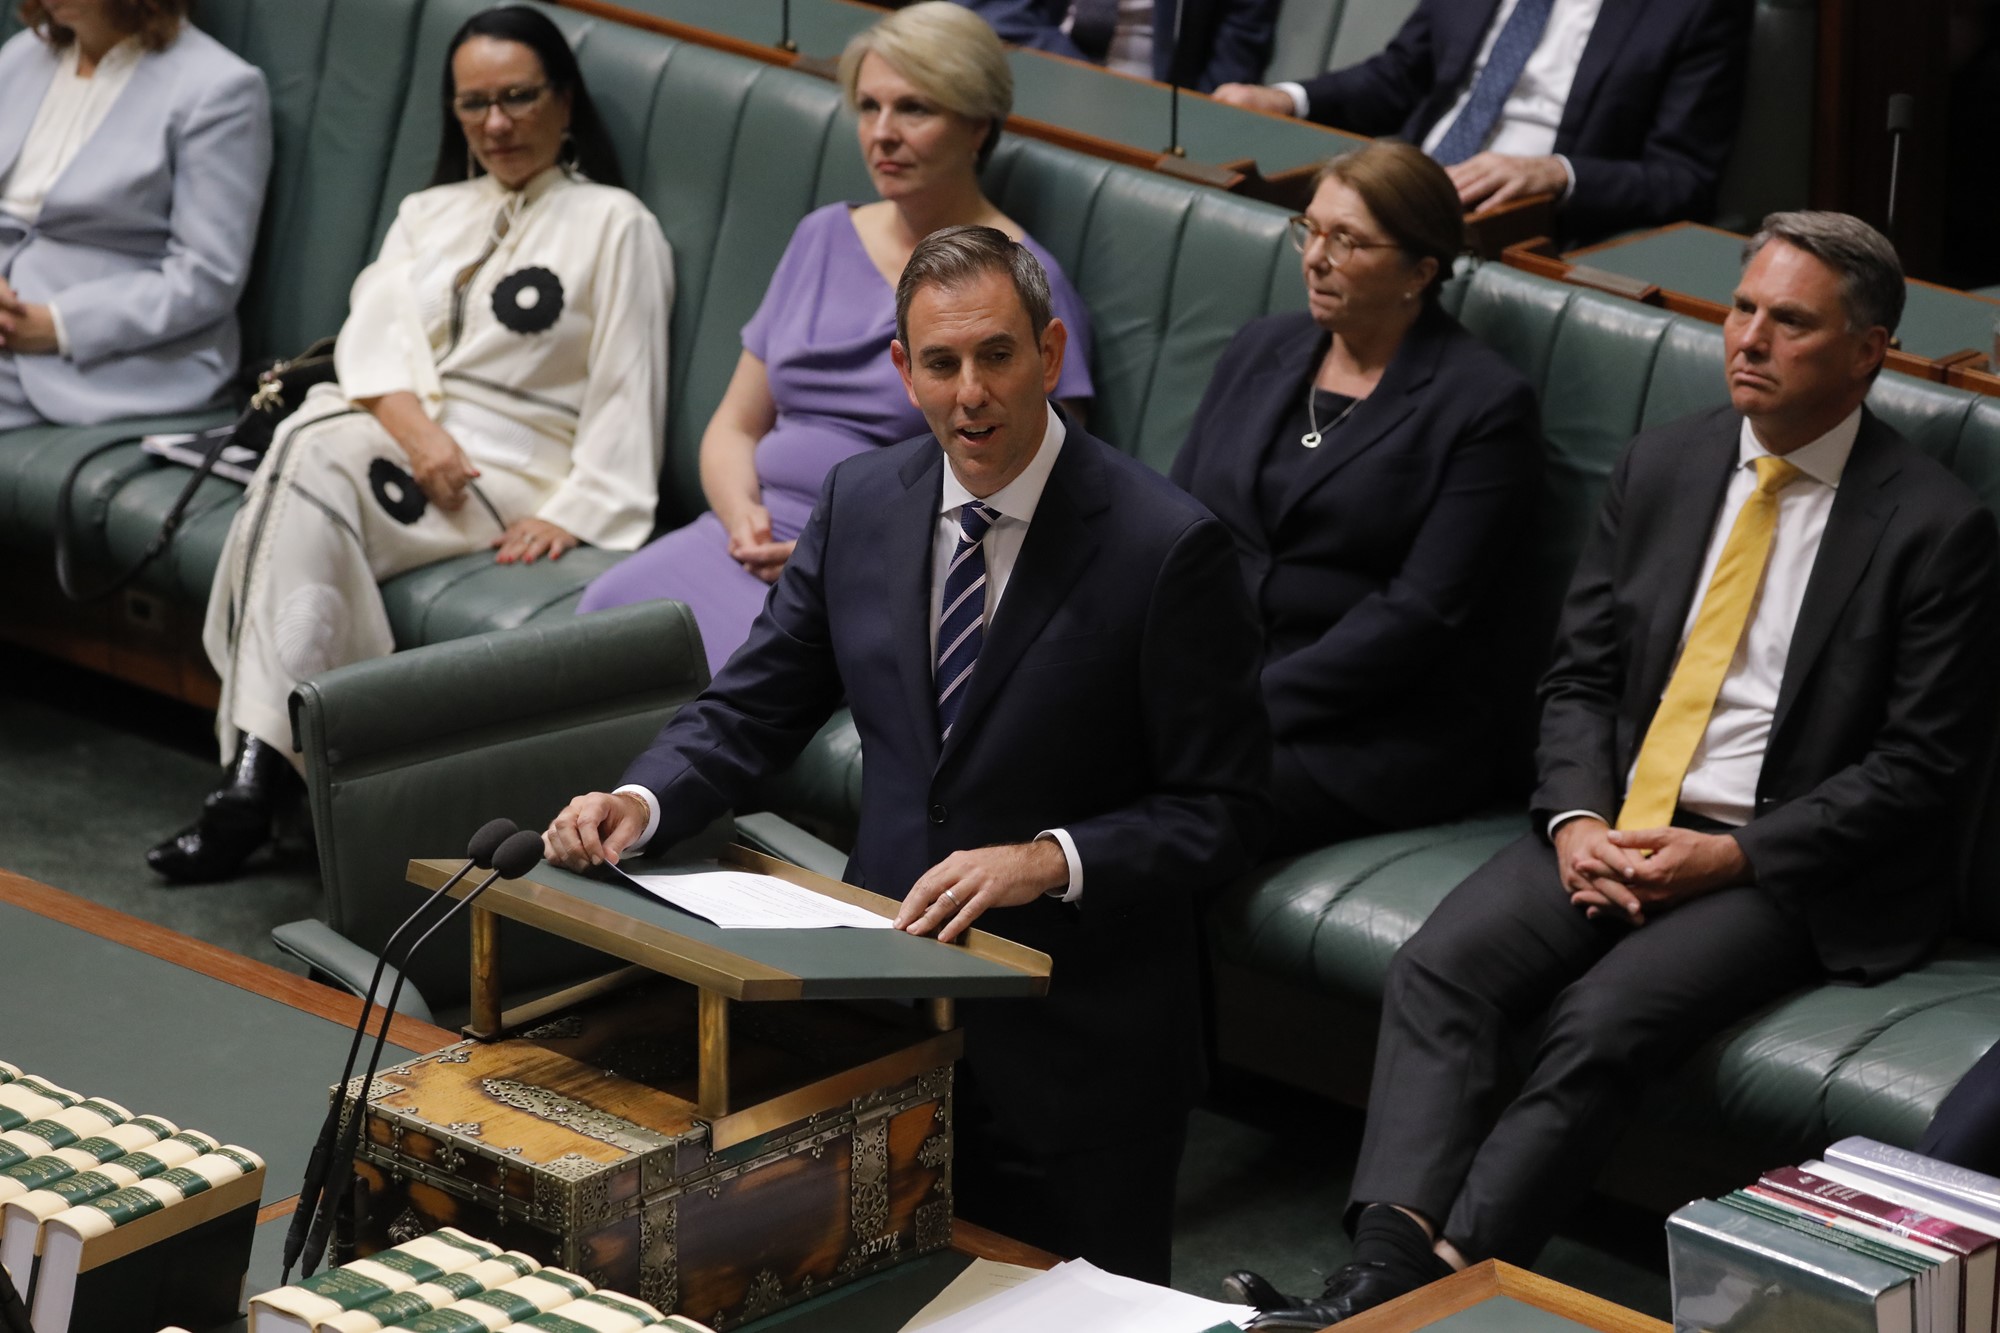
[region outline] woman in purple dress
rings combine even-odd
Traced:
[[[1087,312],[1052,257],[983,195],[978,177],[1011,106],[1012,81],[1004,50],[984,20],[948,0],[929,0],[894,13],[850,42],[839,67],[842,87],[859,120],[859,142],[880,202],[822,207],[801,220],[752,320],[743,329],[740,361],[700,444],[700,475],[711,512],[658,539],[602,575],[585,591],[581,612],[662,597],[685,601],[696,616],[713,672],[741,645],[805,524],[828,471],[848,457],[925,433],[927,424],[907,396],[887,351],[895,332],[894,287],[915,244],[935,229],[961,224],[993,225],[1026,244],[1049,273],[1056,309],[1079,352],[1089,347]],[[1056,397],[1073,404],[1093,396],[1086,356],[1067,359]]]

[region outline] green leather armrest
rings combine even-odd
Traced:
[[[271,941],[283,952],[307,964],[315,972],[358,997],[367,998],[379,957],[344,938],[323,922],[310,919],[281,924],[271,930]],[[435,1021],[434,1014],[415,987],[405,984],[396,999],[395,1010],[429,1024]],[[396,988],[399,973],[393,968],[384,966],[376,995],[377,1003],[385,1003]]]
[[[772,813],[760,812],[739,816],[735,822],[736,839],[753,849],[836,880],[842,877],[848,857],[837,848]]]

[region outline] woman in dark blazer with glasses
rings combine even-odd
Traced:
[[[1219,362],[1172,475],[1231,529],[1264,632],[1262,687],[1275,733],[1274,796],[1281,818],[1276,850],[1294,852],[1374,831],[1431,823],[1475,810],[1524,762],[1531,661],[1505,634],[1541,463],[1536,402],[1528,382],[1438,306],[1437,293],[1464,241],[1458,197],[1443,169],[1408,144],[1380,143],[1328,163],[1306,213],[1292,222],[1310,309],[1256,320],[1241,330]]]

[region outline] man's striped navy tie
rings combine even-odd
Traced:
[[[981,647],[986,600],[987,568],[981,539],[999,514],[973,499],[960,507],[960,538],[946,574],[938,629],[936,671],[937,711],[941,740],[947,740],[967,692]]]

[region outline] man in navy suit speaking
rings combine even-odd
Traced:
[[[894,363],[934,432],[836,467],[748,642],[628,769],[623,787],[575,798],[544,834],[551,860],[578,869],[691,835],[792,759],[845,697],[861,737],[866,775],[848,881],[903,900],[898,926],[949,941],[975,923],[1050,954],[1055,966],[1046,1000],[963,1002],[967,1052],[959,1073],[956,1166],[958,1215],[1118,1272],[1166,1281],[1174,1174],[1201,1075],[1194,894],[1249,868],[1264,834],[1270,741],[1257,686],[1258,636],[1225,528],[1164,478],[1069,425],[1047,402],[1060,373],[1067,333],[1050,314],[1046,277],[1030,253],[996,229],[957,226],[920,243],[900,279]]]

